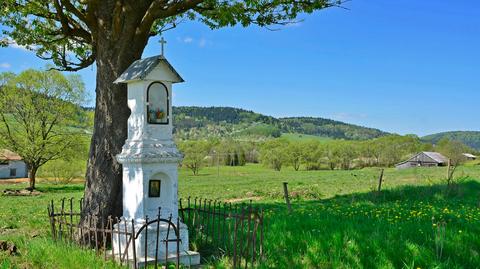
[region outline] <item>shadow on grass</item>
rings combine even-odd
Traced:
[[[46,184],[42,184],[37,187],[37,190],[43,193],[65,193],[76,192],[80,192],[84,190],[84,184],[71,184],[67,185],[61,184],[63,185]]]
[[[266,224],[265,247],[267,254],[265,267],[288,268],[447,268],[476,268],[480,262],[480,244],[479,229],[480,213],[479,206],[480,182],[469,180],[450,188],[444,185],[420,186],[407,186],[383,191],[379,194],[373,193],[349,194],[323,200],[310,201],[292,200],[293,213],[289,214],[285,205],[280,203],[274,204],[254,202],[266,209]],[[445,227],[443,232],[437,227]]]

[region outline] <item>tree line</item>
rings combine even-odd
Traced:
[[[333,120],[314,117],[299,117],[277,118],[260,114],[247,110],[229,107],[193,107],[173,107],[174,123],[174,131],[177,138],[185,140],[230,137],[238,139],[261,140],[280,137],[282,133],[296,133],[327,137],[336,139],[357,140],[364,140],[376,138],[388,134],[377,129],[362,127]]]
[[[463,161],[461,156],[462,152],[473,152],[470,148],[457,141],[443,140],[436,145],[429,143],[422,142],[420,138],[414,135],[390,135],[363,141],[339,140],[330,140],[326,141],[316,140],[307,140],[293,141],[283,138],[271,139],[263,142],[237,141],[231,139],[223,140],[218,139],[189,141],[178,141],[177,144],[184,155],[183,166],[189,168],[196,175],[203,166],[227,165],[232,166],[241,166],[247,163],[258,163],[278,171],[285,167],[291,167],[295,170],[309,170],[360,169],[366,167],[391,167],[417,153],[423,151],[437,151],[459,163]]]

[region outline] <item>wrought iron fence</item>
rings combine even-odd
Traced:
[[[188,226],[190,246],[185,246],[199,251],[206,262],[221,257],[228,257],[231,261],[232,268],[241,268],[256,267],[263,259],[263,248],[264,226],[263,211],[249,204],[235,204],[197,198],[193,199],[180,200],[179,218],[161,218],[160,210],[156,218],[151,219],[145,218],[140,224],[132,220],[110,217],[104,220],[94,215],[87,215],[83,222],[80,222],[83,199],[76,203],[73,198],[68,200],[64,198],[56,208],[53,199],[48,206],[48,214],[50,222],[52,238],[56,240],[79,243],[83,247],[95,249],[97,255],[102,256],[106,260],[111,260],[132,268],[144,267],[150,264],[156,268],[160,265],[174,264],[178,269],[182,263],[181,258],[181,221]],[[146,243],[151,235],[155,237],[153,246]],[[166,227],[166,234],[159,234],[160,226]]]
[[[189,236],[191,244],[205,256],[210,257],[220,257],[225,256],[231,259],[233,268],[242,268],[255,267],[262,262],[264,253],[263,247],[264,231],[264,218],[262,209],[253,206],[251,200],[249,204],[238,204],[226,203],[216,200],[210,200],[198,198],[191,199],[190,197],[185,200],[180,199],[179,204],[179,213],[183,221],[189,227]]]
[[[180,219],[172,220],[171,214],[168,219],[162,218],[160,208],[156,218],[150,219],[146,218],[140,223],[130,220],[116,217],[114,218],[109,216],[106,221],[94,215],[87,215],[83,223],[80,222],[81,211],[83,200],[80,200],[80,212],[75,212],[73,199],[69,199],[66,207],[66,199],[61,199],[60,208],[56,209],[53,200],[48,207],[48,213],[50,221],[52,237],[55,240],[79,243],[83,247],[94,248],[97,254],[102,256],[106,260],[110,259],[115,262],[134,268],[145,267],[150,264],[156,268],[160,265],[174,264],[178,269],[180,265],[180,245],[181,241],[180,234]],[[155,231],[154,250],[148,245],[149,229]],[[166,235],[160,235],[160,226],[166,227]],[[174,254],[168,249],[173,242]],[[159,256],[162,252],[165,256],[163,257]],[[142,246],[137,244],[142,242]],[[139,240],[141,236],[143,240]]]

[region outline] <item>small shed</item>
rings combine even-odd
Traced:
[[[463,153],[462,155],[468,160],[476,160],[477,158],[478,157],[474,155],[469,153]]]
[[[396,166],[397,169],[403,169],[415,167],[425,167],[446,166],[448,163],[448,158],[447,158],[441,154],[436,152],[420,152],[410,158],[409,159],[398,164]]]
[[[0,179],[5,178],[24,178],[28,176],[27,166],[21,157],[17,154],[9,150],[4,149],[0,149]]]

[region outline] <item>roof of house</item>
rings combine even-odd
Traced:
[[[396,165],[401,165],[410,161],[415,160],[416,157],[422,154],[426,155],[428,157],[437,163],[446,163],[448,162],[448,158],[437,152],[420,152],[411,157],[407,160],[399,163]]]
[[[464,156],[468,158],[475,158],[478,157],[474,155],[469,153],[463,153]]]
[[[426,155],[435,161],[439,163],[444,163],[448,162],[448,158],[447,158],[441,154],[437,152],[421,152]]]
[[[22,158],[16,153],[6,149],[0,149],[0,160],[10,160],[15,161],[22,160]]]
[[[137,60],[130,65],[113,83],[123,83],[134,80],[140,80],[145,78],[157,65],[164,62],[177,79],[178,82],[184,82],[183,79],[173,67],[163,55],[158,55],[151,57]]]

